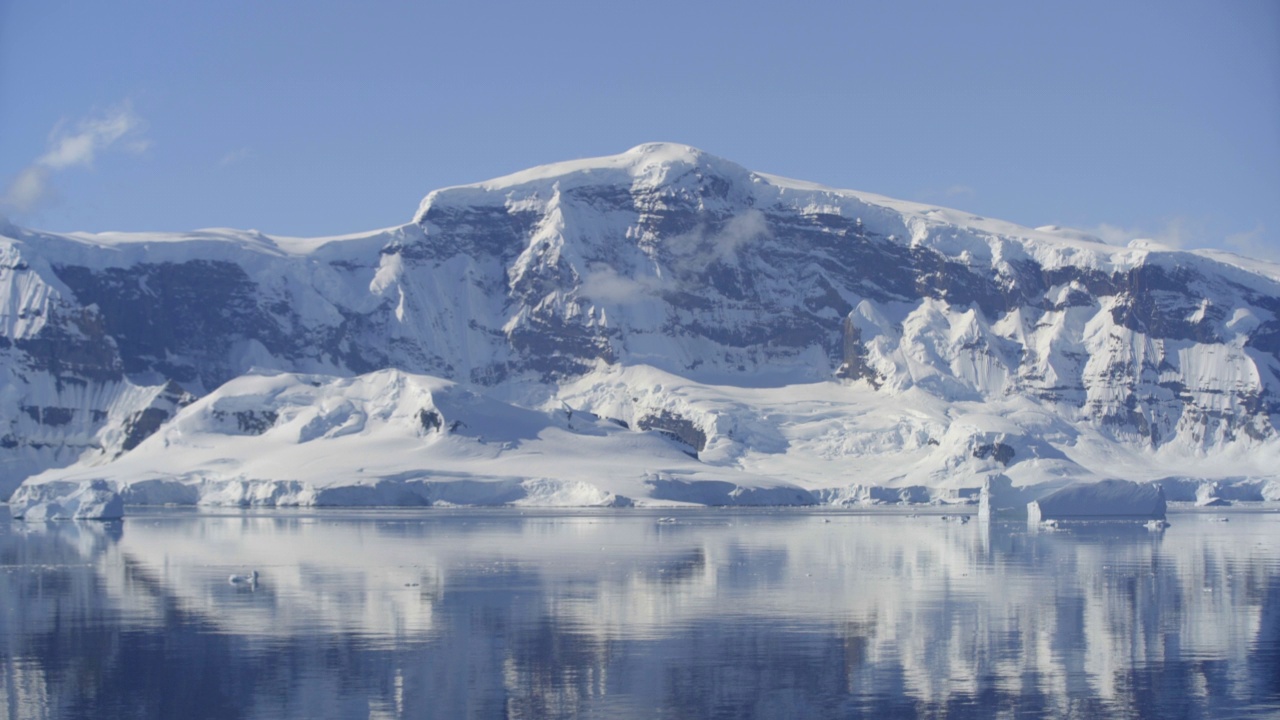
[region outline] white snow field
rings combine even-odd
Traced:
[[[129,503],[244,505],[596,505],[973,503],[983,485],[1050,489],[1111,478],[1160,483],[1169,501],[1280,500],[1280,278],[1274,265],[1216,251],[1177,251],[1141,242],[1118,248],[1063,227],[1026,228],[957,211],[755,173],[687,146],[657,143],[612,156],[552,165],[428,194],[410,224],[351,236],[296,240],[222,228],[179,234],[57,234],[0,226],[0,499],[19,485],[70,488],[104,480]],[[24,502],[51,490],[16,494]]]
[[[392,506],[429,504],[579,506],[961,503],[977,501],[977,488],[990,479],[1036,488],[1021,503],[1071,481],[1100,479],[1089,465],[1143,481],[1188,474],[1197,457],[1115,450],[1115,444],[1015,398],[995,409],[980,403],[953,403],[913,390],[897,396],[850,383],[832,382],[749,389],[697,384],[648,367],[632,367],[577,380],[542,411],[503,403],[446,380],[389,370],[348,378],[287,373],[241,376],[187,407],[135,449],[108,463],[51,470],[33,478],[18,492],[51,483],[67,489],[89,481],[108,481],[132,504]],[[636,431],[628,421],[653,409],[674,409],[695,421],[711,437],[701,452],[664,431]],[[1005,468],[995,456],[978,457],[976,447],[1005,445],[1026,460]],[[1280,482],[1253,485],[1257,499],[1277,494]]]

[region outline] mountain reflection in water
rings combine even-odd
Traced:
[[[1024,525],[961,524],[930,516],[793,511],[547,511],[434,509],[415,511],[138,512],[121,523],[23,524],[0,516],[0,708],[11,718],[543,717],[660,718],[821,717],[1263,717],[1280,713],[1280,516],[1276,514],[1175,515],[1164,534],[1136,526],[1100,526],[1030,533]],[[261,572],[259,585],[227,583],[229,573]]]

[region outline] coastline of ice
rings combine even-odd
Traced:
[[[437,377],[386,370],[352,378],[293,373],[243,375],[191,404],[134,449],[115,458],[48,471],[28,479],[15,496],[17,508],[33,497],[75,506],[51,510],[56,515],[84,514],[68,496],[87,482],[119,492],[124,504],[236,506],[416,506],[439,505],[572,507],[821,505],[834,507],[975,505],[985,517],[1026,517],[1026,504],[1070,483],[1102,479],[1034,435],[1046,416],[1023,412],[1015,419],[970,413],[962,403],[919,403],[906,408],[865,389],[825,383],[754,389],[744,397],[712,386],[685,384],[660,371],[633,368],[623,381],[610,375],[574,385],[539,409],[524,408]],[[1132,480],[1158,484],[1169,501],[1193,502],[1207,498],[1230,502],[1280,500],[1280,479],[1247,476],[1213,479],[1149,475]]]
[[[301,481],[235,479],[231,480],[156,478],[130,483],[96,480],[81,483],[55,482],[25,484],[9,503],[13,516],[31,521],[62,519],[120,519],[127,506],[190,506],[256,508],[329,507],[333,508],[424,507],[626,508],[691,507],[825,507],[836,509],[934,508],[964,515],[973,514],[983,521],[1022,520],[1032,525],[1081,520],[1164,520],[1168,505],[1160,483],[1107,480],[1063,486],[1056,482],[1015,488],[1005,478],[995,477],[979,488],[890,488],[856,485],[808,490],[792,486],[745,486],[721,480],[684,480],[655,476],[642,481],[640,494],[622,495],[582,480],[547,478],[433,479],[429,477],[392,479],[358,484],[331,484],[323,488]],[[1233,502],[1174,503],[1181,507],[1210,508],[1275,502],[1261,493],[1237,493]]]
[[[20,486],[8,502],[12,517],[34,522],[57,520],[118,520],[124,516],[124,498],[110,483],[100,480],[77,483],[45,483]]]

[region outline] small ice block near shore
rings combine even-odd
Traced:
[[[1073,484],[1050,493],[1027,504],[1028,522],[1035,523],[1050,521],[1093,520],[1134,520],[1139,521],[1164,520],[1166,516],[1166,501],[1162,488],[1151,484],[1112,479],[1095,482]]]
[[[1015,487],[1011,479],[1002,474],[986,477],[981,488],[979,499],[979,520],[986,521],[1001,519],[1007,520],[1018,519],[1025,519],[1029,501],[1035,498],[1039,494],[1044,494],[1045,490],[1042,486]]]

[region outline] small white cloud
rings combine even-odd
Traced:
[[[75,167],[91,167],[95,158],[100,152],[117,145],[126,152],[141,153],[149,147],[149,141],[141,136],[143,123],[127,101],[97,116],[86,118],[78,122],[69,131],[67,122],[59,122],[50,134],[48,150],[20,172],[10,183],[0,201],[0,207],[20,213],[31,212],[49,200],[53,194],[51,181],[55,172]]]
[[[1111,245],[1121,246],[1154,244],[1175,249],[1189,249],[1213,247],[1229,250],[1246,256],[1273,261],[1280,261],[1280,246],[1273,237],[1269,237],[1265,226],[1259,222],[1252,230],[1224,236],[1216,235],[1213,228],[1206,223],[1181,216],[1168,219],[1161,228],[1153,231],[1147,228],[1126,228],[1106,223],[1084,230],[1090,234]]]
[[[25,168],[15,177],[6,190],[0,205],[6,208],[21,213],[29,212],[41,204],[50,197],[49,180],[51,173],[49,168],[39,165],[32,165]]]
[[[1107,244],[1125,246],[1136,240],[1149,241],[1172,248],[1183,249],[1204,244],[1204,234],[1198,224],[1185,217],[1178,216],[1168,220],[1163,227],[1155,230],[1144,228],[1127,228],[1105,223],[1085,230]]]
[[[1124,246],[1131,240],[1138,236],[1140,232],[1129,230],[1112,224],[1104,223],[1097,226],[1089,228],[1084,228],[1084,230],[1106,244],[1118,246]]]
[[[228,153],[218,160],[217,165],[220,169],[243,162],[253,157],[252,151],[248,148],[244,147]]]
[[[718,232],[709,232],[704,228],[688,233],[671,237],[664,241],[671,253],[683,258],[683,264],[689,267],[701,267],[718,261],[729,263],[736,262],[738,249],[747,243],[771,235],[765,216],[760,210],[752,208],[730,218]]]
[[[1275,241],[1268,238],[1265,226],[1259,222],[1253,230],[1229,235],[1224,238],[1224,244],[1233,251],[1246,256],[1272,261],[1280,261],[1280,249]]]
[[[598,302],[628,303],[658,294],[664,285],[659,277],[631,278],[620,275],[614,268],[601,263],[591,265],[579,288],[579,294]]]
[[[929,189],[919,192],[920,201],[933,203],[946,204],[971,199],[977,196],[978,192],[974,187],[964,184],[954,184],[942,189]]]
[[[713,256],[717,259],[728,262],[736,260],[738,248],[747,243],[771,235],[764,215],[760,210],[752,208],[731,218],[720,232],[713,235],[710,239]]]

